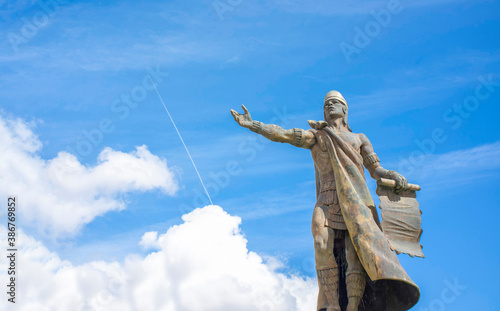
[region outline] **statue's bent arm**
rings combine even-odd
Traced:
[[[369,172],[371,177],[377,180],[381,178],[385,178],[388,171],[380,165],[380,161],[373,149],[373,147],[366,135],[361,133],[357,135],[361,141],[361,145],[360,150],[363,157],[363,163]]]
[[[408,184],[407,180],[397,172],[385,169],[380,164],[380,160],[374,151],[371,143],[365,135],[361,133],[357,135],[361,141],[361,154],[363,157],[363,163],[369,172],[371,177],[376,180],[380,180],[380,178],[385,178],[395,180],[397,184],[396,190],[405,190]]]
[[[291,144],[295,146],[307,149],[311,149],[316,142],[316,140],[313,130],[305,130],[297,128],[286,130],[279,126],[274,124],[265,124],[259,121],[253,120],[245,106],[241,105],[245,113],[244,114],[240,114],[233,110],[230,111],[235,120],[239,125],[259,134],[272,141]]]

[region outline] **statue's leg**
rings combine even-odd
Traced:
[[[350,235],[346,232],[345,240],[346,258],[347,262],[346,279],[346,285],[347,289],[348,301],[347,311],[358,311],[359,305],[364,293],[365,288],[366,284],[366,273],[360,261],[353,244]]]
[[[314,240],[315,256],[316,267],[319,287],[320,288],[319,293],[317,310],[326,309],[328,311],[340,311],[338,295],[338,267],[333,253],[334,241],[334,230],[325,226],[325,213],[321,207],[316,207],[313,213],[312,226],[312,232]]]

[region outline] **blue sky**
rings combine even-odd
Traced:
[[[500,91],[499,1],[422,0],[404,1],[184,1],[32,1],[0,2],[2,34],[0,42],[0,90],[2,120],[22,119],[41,146],[28,153],[32,158],[49,163],[62,151],[70,152],[89,172],[100,164],[99,156],[107,147],[113,160],[135,152],[137,146],[147,146],[146,160],[156,172],[165,162],[178,190],[165,180],[143,185],[132,179],[126,186],[105,190],[118,205],[113,208],[104,208],[61,234],[45,228],[44,222],[18,220],[26,234],[43,243],[49,251],[77,266],[97,260],[124,262],[129,253],[144,257],[151,253],[137,245],[146,231],[166,232],[171,226],[183,224],[182,215],[209,204],[194,169],[156,93],[148,87],[150,72],[186,143],[216,205],[242,220],[240,228],[250,250],[265,258],[277,258],[283,262],[278,272],[308,278],[315,277],[310,221],[315,198],[313,166],[309,151],[266,141],[236,124],[228,111],[246,105],[255,120],[308,129],[307,120],[321,120],[323,96],[332,88],[341,91],[349,105],[349,121],[352,131],[368,135],[385,168],[396,170],[423,187],[418,197],[423,215],[423,242],[426,260],[398,256],[414,281],[421,287],[422,298],[415,310],[440,310],[441,303],[449,310],[497,310],[496,281],[500,276],[495,258],[500,255],[497,245],[498,196],[500,141],[498,124]],[[442,302],[447,280],[466,286],[452,302]],[[86,137],[84,133],[95,133],[103,121],[108,123],[102,136]],[[3,195],[11,194],[8,178],[15,178],[4,174]],[[27,182],[15,189],[19,197],[30,191]],[[375,182],[370,179],[369,185],[375,198]],[[349,53],[341,48],[350,45],[355,52]]]

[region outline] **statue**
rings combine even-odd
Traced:
[[[381,311],[386,310],[395,311],[408,310],[418,302],[420,294],[418,286],[412,281],[400,264],[394,251],[415,256],[423,257],[422,248],[419,241],[421,233],[421,212],[415,199],[415,191],[420,190],[420,186],[408,184],[407,180],[397,172],[384,169],[369,140],[364,134],[356,134],[351,131],[348,122],[348,106],[346,101],[338,91],[329,91],[324,100],[324,121],[307,121],[312,129],[306,130],[297,128],[286,130],[274,124],[266,124],[252,119],[246,107],[242,105],[244,115],[231,110],[231,114],[239,125],[264,136],[272,141],[291,144],[311,151],[316,173],[316,195],[317,199],[312,216],[312,234],[314,239],[315,259],[319,290],[317,305],[317,311],[355,311],[360,310]],[[366,184],[364,176],[364,166],[378,183],[377,193],[380,197],[383,221],[380,223],[376,208]]]

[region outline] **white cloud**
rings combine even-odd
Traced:
[[[179,189],[174,175],[167,166],[166,160],[151,154],[146,146],[137,147],[135,151],[126,153],[106,148],[99,154],[97,164],[93,166],[83,166],[75,156],[63,151],[51,160],[42,160],[38,154],[43,145],[32,130],[33,124],[29,124],[22,120],[0,117],[0,144],[2,148],[0,155],[0,195],[15,195],[19,196],[21,218],[26,225],[35,225],[42,232],[55,237],[63,235],[74,234],[83,226],[98,216],[110,211],[124,209],[125,205],[121,196],[130,191],[146,191],[158,189],[169,195],[173,195]]]
[[[220,61],[228,57],[222,41],[216,44],[212,38],[206,36],[205,30],[215,25],[211,23],[200,32],[197,25],[202,17],[196,12],[175,9],[176,3],[150,3],[146,6],[132,2],[115,5],[107,5],[88,3],[70,3],[62,5],[50,17],[50,26],[40,27],[34,39],[47,38],[38,42],[28,39],[26,43],[11,43],[7,38],[5,47],[0,46],[0,63],[20,62],[22,66],[33,66],[39,69],[44,67],[44,72],[54,69],[60,70],[73,69],[91,71],[114,70],[142,70],[153,64],[171,65],[175,66],[190,61]],[[98,22],[109,16],[123,16],[132,11],[137,18],[132,20],[115,19],[113,24]],[[21,35],[22,22],[2,24],[9,29],[9,33]],[[31,22],[35,13],[26,13],[26,19]],[[44,12],[38,5],[31,8],[35,12]],[[145,26],[144,21],[154,22],[154,27]],[[124,36],[123,27],[133,30]],[[179,31],[175,32],[168,30],[180,27]],[[94,19],[95,23],[88,23],[88,19]],[[14,54],[13,46],[17,47]],[[212,8],[207,4],[206,9]],[[54,38],[58,39],[55,44]]]
[[[434,172],[438,171],[445,172],[463,172],[464,170],[481,171],[500,168],[500,141],[475,147],[469,149],[453,151],[448,153],[429,157],[425,162],[425,167],[427,172]]]
[[[148,232],[144,233],[139,244],[144,250],[148,250],[159,249],[160,245],[158,239],[158,232],[156,231],[151,231],[153,232]]]
[[[275,311],[314,310],[316,301],[317,285],[314,279],[283,275],[274,270],[279,265],[274,259],[267,263],[257,254],[247,249],[247,242],[239,228],[241,218],[227,214],[220,206],[208,206],[183,216],[184,223],[170,228],[166,233],[159,236],[155,233],[146,236],[148,241],[157,243],[159,251],[148,254],[145,258],[130,254],[123,263],[91,262],[83,265],[75,266],[50,252],[39,242],[25,235],[20,235],[20,245],[18,278],[18,311],[43,310],[73,310],[77,311],[90,310],[125,311],[129,310],[152,311],[240,311],[271,310]],[[6,236],[5,227],[0,227],[0,236]],[[2,261],[0,271],[6,271],[6,262]],[[0,306],[7,304],[6,299],[1,299]]]

